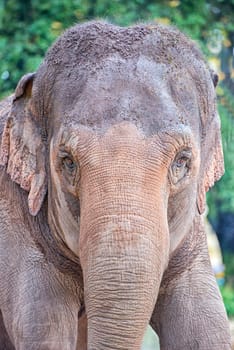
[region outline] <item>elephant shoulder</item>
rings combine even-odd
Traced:
[[[3,130],[5,122],[8,116],[11,109],[12,102],[13,98],[13,95],[9,96],[0,101],[0,135],[2,135]]]

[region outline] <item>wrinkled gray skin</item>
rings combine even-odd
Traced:
[[[0,118],[1,148],[0,191],[0,346],[0,350],[51,349],[75,350],[140,349],[147,323],[159,334],[161,350],[222,350],[231,349],[227,318],[209,261],[201,214],[205,206],[205,193],[223,173],[223,163],[219,124],[215,101],[215,90],[212,75],[194,44],[174,29],[148,25],[122,29],[105,23],[92,23],[72,28],[63,35],[48,52],[44,61],[36,73],[24,76],[19,83],[14,95],[1,103]]]

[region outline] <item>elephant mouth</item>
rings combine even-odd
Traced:
[[[84,315],[86,310],[85,309],[85,305],[83,301],[80,307],[80,309],[78,313],[78,318],[80,318]]]

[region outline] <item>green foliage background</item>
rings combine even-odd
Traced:
[[[155,1],[151,0],[49,0],[0,0],[0,98],[12,93],[21,76],[26,73],[37,69],[48,47],[66,28],[74,24],[89,20],[102,18],[117,24],[124,26],[137,22],[153,21],[175,25],[193,39],[198,42],[207,58],[219,73],[221,81],[217,91],[220,112],[222,123],[222,133],[225,156],[226,174],[210,193],[208,197],[211,218],[217,217],[221,212],[229,212],[234,213],[234,188],[233,184],[234,164],[234,137],[233,133],[234,127],[234,60],[233,56],[234,40],[234,0],[172,0],[168,1],[164,0]],[[226,300],[230,300],[230,289],[224,292]],[[228,310],[234,310],[234,302],[232,297],[231,305]],[[234,266],[230,273],[234,275]]]

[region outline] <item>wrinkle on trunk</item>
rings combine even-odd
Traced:
[[[83,265],[85,296],[86,309],[88,318],[88,349],[103,349],[129,349],[140,349],[145,331],[150,319],[156,300],[163,273],[167,263],[169,247],[169,242],[166,229],[164,231],[165,239],[158,239],[162,235],[155,228],[160,226],[154,224],[155,230],[150,231],[142,226],[132,224],[133,232],[122,228],[126,225],[120,222],[119,225],[119,235],[109,229],[109,235],[103,228],[102,231],[104,238],[100,237],[98,246],[86,248],[86,257],[83,256]],[[123,241],[119,242],[117,237],[122,236]]]

